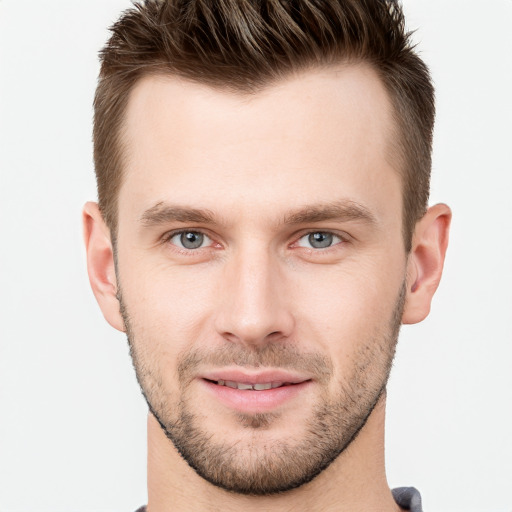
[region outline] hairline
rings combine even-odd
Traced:
[[[171,70],[166,65],[157,65],[149,66],[130,83],[116,129],[117,133],[114,135],[116,146],[115,150],[120,156],[118,163],[119,173],[115,197],[111,204],[111,219],[107,224],[113,241],[117,240],[119,217],[118,199],[123,185],[130,151],[126,140],[127,118],[130,102],[134,91],[143,81],[153,78],[177,81],[186,84],[196,84],[215,91],[241,97],[249,98],[255,96],[294,78],[299,78],[313,72],[338,68],[362,66],[370,70],[383,88],[389,103],[390,112],[389,119],[390,126],[385,136],[386,142],[386,148],[385,157],[387,162],[399,176],[401,189],[401,215],[402,235],[405,251],[410,253],[412,233],[406,224],[405,209],[405,200],[407,173],[406,171],[407,159],[402,148],[394,140],[401,140],[400,135],[404,129],[402,120],[398,112],[397,100],[392,93],[381,75],[379,68],[368,59],[348,57],[330,63],[325,62],[311,63],[298,69],[291,69],[281,75],[262,79],[258,85],[252,84],[246,88],[229,84],[220,80],[210,81],[182,75]]]

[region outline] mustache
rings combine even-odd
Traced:
[[[314,352],[301,352],[296,346],[277,342],[265,344],[257,347],[251,348],[243,345],[232,343],[213,349],[192,349],[180,356],[177,369],[180,381],[183,383],[193,379],[201,367],[215,367],[236,366],[253,369],[262,368],[274,368],[293,370],[312,374],[320,382],[326,383],[331,377],[333,370],[332,360],[324,355]]]

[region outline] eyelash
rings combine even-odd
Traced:
[[[316,231],[310,231],[303,234],[292,245],[317,253],[320,252],[326,252],[330,249],[334,249],[338,245],[346,242],[348,240],[341,235],[330,231],[326,231],[318,230]],[[326,247],[311,247],[300,245],[301,240],[305,239],[305,238],[315,234],[319,234],[331,236],[333,239],[332,244]],[[339,241],[335,241],[336,238]]]
[[[211,237],[205,231],[198,229],[183,229],[174,231],[167,233],[162,237],[161,242],[163,244],[169,244],[173,246],[175,250],[184,255],[189,256],[195,256],[200,249],[206,249],[211,248],[211,244],[205,247],[200,247],[196,249],[188,249],[177,245],[172,243],[171,241],[175,236],[180,235],[187,233],[196,233],[208,238],[212,243],[215,243]]]
[[[162,238],[162,244],[172,244],[175,250],[187,256],[195,256],[199,250],[212,248],[212,245],[216,243],[209,234],[200,229],[183,229],[166,233]],[[329,252],[337,246],[341,244],[345,244],[349,242],[349,239],[347,235],[337,233],[333,231],[325,230],[311,230],[306,232],[302,232],[289,247],[294,248],[301,248],[311,253],[317,254]],[[184,248],[170,242],[175,236],[184,234],[186,233],[196,233],[202,235],[210,240],[211,244],[204,247],[199,247],[196,249],[190,249]],[[332,237],[339,240],[338,242],[334,243],[330,246],[323,248],[306,247],[298,244],[304,238],[316,233],[321,233],[325,235],[332,235]],[[219,247],[222,244],[217,243]]]

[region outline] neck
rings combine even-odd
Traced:
[[[400,510],[394,501],[386,480],[384,465],[384,438],[385,396],[383,395],[357,437],[343,453],[325,470],[309,483],[297,489],[280,494],[268,496],[248,496],[231,493],[216,487],[199,477],[180,456],[173,445],[166,437],[155,418],[150,413],[148,419],[148,512],[193,512],[197,511],[228,512],[243,510],[247,512],[260,511],[277,512],[293,510],[297,512],[316,511],[331,512],[395,512]]]

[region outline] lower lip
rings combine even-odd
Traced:
[[[272,389],[258,391],[252,390],[241,390],[219,385],[205,379],[201,379],[201,383],[206,389],[210,393],[219,401],[228,407],[236,410],[240,412],[251,413],[255,413],[270,412],[283,405],[295,399],[309,388],[312,382],[308,381]]]

